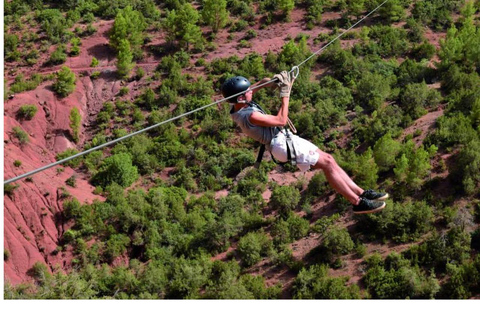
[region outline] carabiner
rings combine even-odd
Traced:
[[[298,77],[299,73],[299,68],[298,66],[294,66],[291,70],[290,72],[292,75],[293,79],[296,79]]]

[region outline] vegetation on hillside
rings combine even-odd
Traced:
[[[365,24],[348,34],[353,45],[344,47],[339,40],[302,67],[290,99],[290,117],[301,135],[333,155],[361,187],[387,190],[391,197],[381,214],[354,216],[354,224],[345,229],[346,216],[350,214],[345,200],[337,196],[326,213],[312,209],[320,198],[329,202],[333,193],[320,172],[313,177],[305,190],[302,182],[281,186],[267,178],[276,165],[265,160],[258,170],[241,171],[253,165],[258,144],[237,134],[226,105],[206,109],[126,140],[106,150],[96,151],[66,164],[89,175],[91,182],[107,200],[84,204],[72,197],[65,198],[61,218],[73,227],[63,233],[57,250],[73,252],[73,270],[67,274],[57,269],[53,274],[40,262],[29,271],[36,283],[4,286],[6,299],[42,298],[237,299],[273,299],[285,296],[301,299],[394,299],[469,298],[480,294],[479,230],[480,208],[480,1],[449,0],[427,1],[392,0]],[[62,2],[13,0],[5,3],[5,56],[7,63],[34,64],[35,50],[44,53],[52,45],[57,46],[50,57],[51,64],[62,64],[67,50],[59,44],[75,43],[92,32],[92,23],[104,19],[115,19],[109,34],[110,45],[116,52],[118,73],[126,82],[139,81],[144,87],[130,100],[127,89],[112,102],[107,100],[96,117],[95,136],[83,146],[87,149],[212,102],[225,78],[239,74],[255,81],[298,64],[312,53],[305,35],[287,39],[280,53],[251,54],[191,62],[192,54],[215,49],[216,39],[223,29],[253,39],[258,35],[250,26],[260,23],[260,29],[289,20],[293,7],[303,12],[307,30],[322,24],[332,30],[313,39],[315,44],[325,43],[382,2],[378,0],[298,1],[271,0],[257,1],[165,1],[161,4],[152,0],[66,1]],[[291,287],[282,288],[283,282],[268,287],[262,275],[250,275],[260,262],[288,271],[295,277]],[[331,269],[343,271],[353,255],[361,257],[363,272],[360,283],[350,284],[348,276],[331,277]],[[64,65],[52,87],[62,97],[74,91],[76,76]],[[444,110],[430,131],[402,134],[421,117],[436,110]],[[290,244],[311,235],[320,241],[302,260],[294,257]],[[133,72],[134,64],[148,52],[160,56],[154,73]],[[262,89],[254,99],[273,114],[279,102],[273,89]],[[33,74],[28,83],[19,75],[9,88],[13,93],[33,89],[45,78]],[[366,249],[377,244],[405,244],[405,251],[381,255]],[[438,49],[430,43],[425,31],[446,31]],[[166,44],[149,45],[149,35],[162,30]],[[73,136],[79,141],[79,114],[71,115]],[[17,126],[13,132],[20,144],[28,143],[28,135]],[[340,17],[323,22],[322,12],[340,12]],[[34,117],[36,109],[23,107],[22,118]],[[169,179],[161,179],[159,173],[167,167],[172,169]],[[60,160],[78,151],[70,149],[56,156]],[[222,261],[211,258],[233,247]],[[217,198],[214,191],[228,189],[228,196]],[[268,202],[261,196],[268,188],[273,192]],[[33,26],[39,27],[39,33],[27,31]],[[319,76],[319,68],[329,69]],[[414,139],[424,133],[425,140]]]

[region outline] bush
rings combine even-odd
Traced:
[[[293,299],[360,299],[360,291],[357,285],[347,286],[348,277],[340,277],[336,278],[328,276],[328,267],[324,265],[313,265],[308,269],[302,269],[298,274],[293,284]]]
[[[13,130],[14,136],[18,139],[21,145],[24,145],[29,142],[29,135],[19,127],[17,126],[13,128]]]
[[[76,154],[78,154],[78,151],[74,149],[66,149],[66,150],[56,155],[56,160],[59,161],[63,159],[67,158]],[[78,167],[81,163],[82,161],[82,157],[77,157],[73,159],[68,161],[63,164],[65,166],[69,166],[73,168],[74,168]]]
[[[269,205],[275,210],[278,210],[279,214],[286,219],[290,213],[298,204],[300,200],[300,194],[299,190],[292,186],[276,186],[272,192]]]
[[[36,106],[34,105],[22,105],[19,109],[17,113],[18,117],[22,118],[26,120],[30,120],[34,117],[38,110]]]
[[[100,77],[101,73],[101,71],[93,71],[90,76],[91,79],[98,79]]]
[[[439,92],[433,89],[429,89],[425,82],[417,83],[409,84],[408,83],[400,95],[400,105],[410,117],[414,120],[418,118],[427,113],[425,108],[431,106],[436,106],[440,101],[441,96]]]
[[[72,44],[70,51],[70,55],[73,56],[78,56],[80,53],[80,48],[81,42],[80,38],[72,38],[71,41],[71,46]]]
[[[63,66],[59,72],[58,71],[56,77],[56,81],[53,85],[53,88],[56,93],[61,97],[65,97],[67,96],[74,91],[76,86],[75,87],[76,78],[75,74],[70,70],[70,68]]]
[[[18,93],[20,92],[32,90],[38,87],[38,86],[44,79],[43,75],[37,74],[32,74],[29,80],[25,81],[23,74],[19,74],[15,79],[14,83],[11,85],[10,90],[14,93]]]
[[[460,264],[469,258],[471,238],[470,234],[457,226],[446,232],[439,233],[435,232],[427,238],[424,242],[419,245],[414,245],[404,252],[405,257],[412,261],[412,263],[431,269],[433,268],[439,272],[443,272],[447,269],[447,264]]]
[[[11,253],[6,249],[4,249],[4,260],[6,263],[9,259],[11,255]]]
[[[19,188],[19,185],[15,184],[5,184],[4,187],[4,195],[12,196],[15,189]]]
[[[76,177],[77,176],[73,175],[72,176],[65,181],[65,182],[68,186],[75,187],[76,187]]]
[[[369,73],[364,73],[358,82],[357,87],[357,97],[362,107],[368,111],[378,110],[383,104],[391,92],[391,89],[389,81],[379,74]]]
[[[15,167],[20,167],[22,164],[23,163],[19,160],[15,160],[13,164],[14,164]]]
[[[375,143],[373,151],[373,155],[375,160],[375,162],[378,166],[380,171],[384,172],[392,169],[395,164],[395,160],[397,156],[401,149],[401,144],[397,141],[392,138],[390,132],[386,134]]]
[[[119,153],[109,157],[104,160],[99,169],[99,171],[92,179],[95,185],[99,185],[103,187],[107,186],[113,183],[116,183],[123,187],[127,187],[129,186],[138,179],[138,172],[137,167],[132,165],[132,160],[130,155],[126,153]]]
[[[49,63],[54,64],[52,65],[57,65],[65,63],[66,59],[67,59],[67,55],[65,51],[65,46],[61,45],[60,44],[52,53],[49,59]]]
[[[409,261],[404,259],[397,253],[393,252],[388,255],[384,262],[379,254],[375,254],[367,259],[367,271],[363,279],[373,299],[430,299],[434,298],[440,287],[434,273],[427,277],[419,268],[411,266]]]
[[[92,57],[92,61],[91,62],[90,67],[97,67],[99,65],[99,61],[94,57]]]
[[[473,294],[478,293],[480,289],[480,258],[478,255],[474,261],[469,261],[459,266],[452,264],[447,264],[447,272],[449,276],[448,281],[444,284],[440,293],[440,298],[447,299],[466,299],[471,298]]]
[[[129,93],[129,88],[127,87],[122,87],[119,91],[119,95],[122,96],[123,96]]]
[[[271,242],[263,231],[261,232],[251,232],[246,235],[239,240],[237,248],[238,253],[243,263],[246,267],[250,267],[260,261],[262,256],[265,256],[268,252],[271,246]]]
[[[409,201],[402,203],[393,203],[387,200],[387,206],[383,210],[381,215],[374,215],[354,216],[358,221],[358,225],[360,229],[378,237],[382,237],[403,243],[416,240],[423,234],[431,229],[434,216],[431,207],[424,201]]]
[[[354,244],[347,230],[336,226],[333,226],[326,230],[321,246],[325,251],[328,256],[333,257],[350,253],[354,249]]]
[[[69,121],[70,119],[70,126],[72,130],[73,134],[73,139],[76,143],[77,142],[79,141],[79,137],[81,124],[81,116],[77,108],[75,107],[71,109],[70,114]]]

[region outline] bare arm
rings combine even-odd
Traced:
[[[264,88],[277,86],[275,82],[272,82],[262,87],[253,89],[252,92],[254,95],[259,89]],[[265,83],[272,80],[270,79],[272,78],[265,78],[253,84],[252,87],[256,87]]]
[[[287,123],[288,115],[289,97],[282,97],[282,103],[277,115],[276,116],[272,115],[266,115],[259,112],[253,112],[250,116],[249,121],[254,125],[266,127],[285,126]]]

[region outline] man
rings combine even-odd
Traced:
[[[263,87],[280,86],[281,105],[277,115],[269,115],[264,113],[260,106],[252,100],[253,94],[259,90],[258,86],[270,81],[272,79],[266,78],[254,84],[254,89],[250,89],[251,85],[247,79],[239,76],[227,79],[221,89],[224,97],[228,97],[245,92],[228,100],[233,105],[230,113],[234,121],[247,136],[265,145],[275,159],[282,162],[287,162],[286,130],[278,128],[287,125],[290,90],[294,80],[288,72],[284,71],[273,78],[278,80],[268,84]],[[358,214],[378,212],[386,206],[384,200],[388,198],[388,194],[369,190],[364,190],[355,184],[349,176],[339,166],[331,155],[322,151],[312,143],[289,132],[295,149],[297,166],[303,172],[309,169],[322,169],[330,185],[353,205],[353,211]]]

